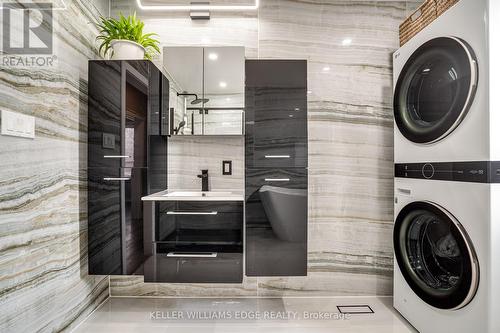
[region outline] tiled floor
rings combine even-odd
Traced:
[[[74,331],[78,333],[87,332],[97,333],[102,332],[134,332],[211,333],[244,333],[248,332],[269,333],[303,333],[333,333],[396,333],[417,332],[391,307],[392,299],[388,297],[381,298],[371,297],[340,297],[336,298],[245,298],[225,299],[207,298],[167,298],[163,299],[143,298],[110,298],[95,312]],[[337,307],[344,305],[369,305],[374,313],[368,314],[353,314],[342,317]],[[308,317],[322,315],[324,319],[309,319]],[[193,319],[193,316],[200,316],[204,318]]]

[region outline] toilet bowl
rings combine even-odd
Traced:
[[[264,209],[275,235],[282,240],[292,242],[304,242],[306,238],[306,223],[303,222],[307,219],[307,190],[297,189],[291,189],[264,185],[259,190],[260,196]]]

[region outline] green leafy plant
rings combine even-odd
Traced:
[[[136,12],[132,15],[125,17],[121,13],[119,19],[100,17],[101,23],[97,24],[97,26],[100,30],[96,40],[100,42],[99,53],[104,57],[111,51],[112,53],[111,42],[118,39],[133,41],[141,45],[145,48],[145,58],[151,59],[160,52],[159,45],[159,41],[153,37],[159,35],[155,33],[143,34],[144,22],[136,18]]]

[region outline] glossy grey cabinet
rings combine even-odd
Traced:
[[[162,90],[163,78],[163,73],[150,61],[143,60],[125,61],[100,60],[89,61],[88,140],[88,230],[89,273],[98,275],[141,274],[144,260],[143,239],[143,211],[141,197],[167,188],[167,136],[162,134],[162,105],[168,105],[168,94],[164,94]]]
[[[245,117],[246,129],[245,133],[246,145],[246,167],[251,168],[281,167],[286,168],[307,168],[307,62],[300,60],[246,60],[245,102]]]
[[[246,60],[245,114],[245,147],[246,163],[245,187],[246,249],[246,275],[251,276],[307,276],[307,191],[308,187],[307,172],[307,62],[302,60]]]
[[[151,242],[152,253],[147,259],[144,266],[144,282],[196,283],[241,283],[243,275],[243,202],[191,201],[164,201],[155,203],[160,209],[153,224],[154,228],[150,229],[151,235],[147,235]]]

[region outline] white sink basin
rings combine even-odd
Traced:
[[[213,191],[201,192],[175,191],[176,192],[171,192],[164,195],[164,196],[169,197],[220,197],[227,196],[232,194],[232,192],[219,192]]]
[[[244,199],[243,194],[230,191],[209,191],[205,192],[199,191],[166,190],[159,192],[143,197],[142,200],[145,201],[243,201]]]

